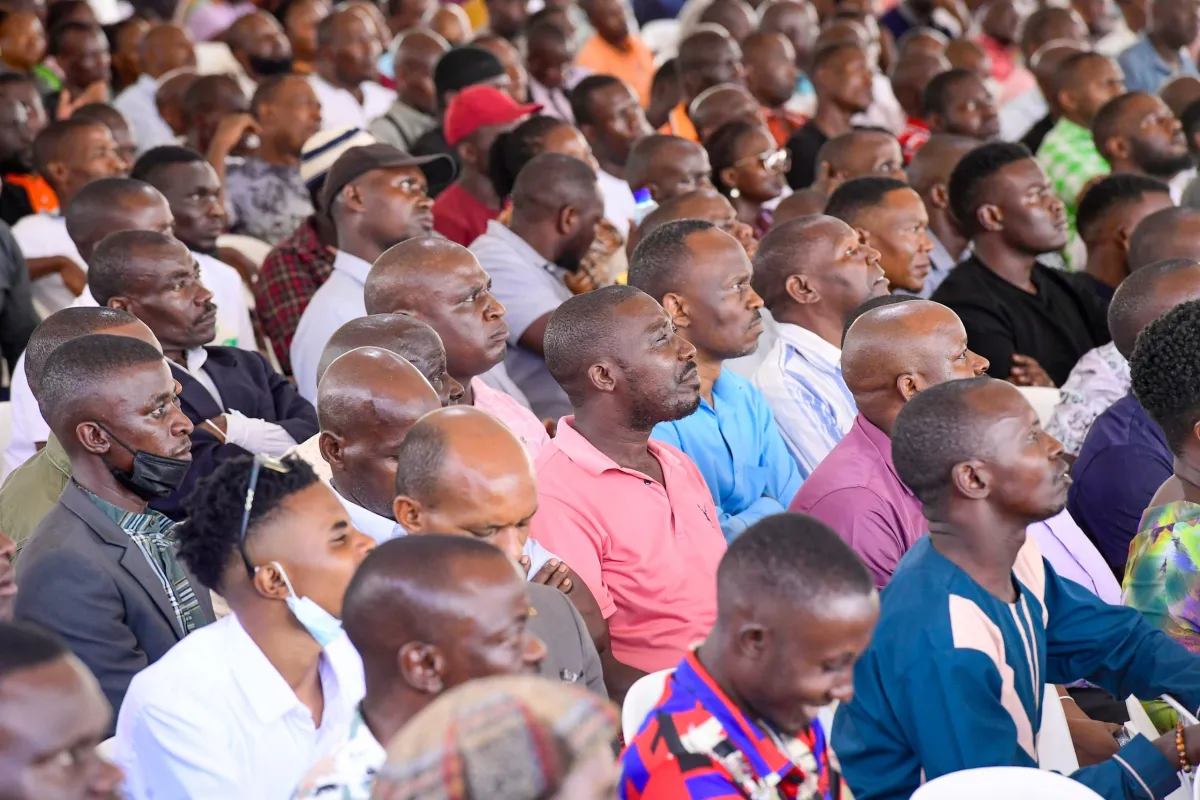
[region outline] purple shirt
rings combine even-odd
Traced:
[[[850,430],[804,482],[788,510],[810,514],[828,525],[847,541],[871,571],[878,589],[886,586],[900,559],[928,529],[921,503],[900,480],[892,459],[890,437],[859,414]],[[1120,604],[1120,587],[1095,546],[1089,541],[1065,509],[1053,518],[1030,525],[1026,534],[1035,539],[1042,554],[1060,576],[1077,583],[1110,604]]]
[[[927,530],[920,502],[902,482],[896,473],[891,453],[890,437],[863,417],[861,413],[856,416],[851,428],[802,485],[789,507],[790,511],[810,514],[833,528],[863,560],[872,573],[877,587],[881,589],[887,584],[901,557]]]

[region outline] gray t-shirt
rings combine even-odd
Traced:
[[[258,238],[274,246],[281,240],[292,234],[313,212],[310,196],[297,168],[272,165],[252,156],[244,159],[230,159],[226,167],[226,198],[230,213],[230,232]]]
[[[505,364],[509,375],[526,396],[538,417],[555,419],[572,413],[572,407],[565,393],[547,370],[543,358],[519,344],[520,338],[531,325],[542,316],[553,311],[573,294],[562,280],[567,271],[546,260],[519,236],[497,221],[489,221],[486,232],[475,240],[469,247],[493,281],[492,293],[506,308],[505,318],[509,327],[508,353]]]

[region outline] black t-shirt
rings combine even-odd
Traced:
[[[10,226],[15,225],[17,221],[34,213],[27,191],[24,187],[5,181],[0,189],[0,220]]]
[[[1021,139],[1021,143],[1025,145],[1031,152],[1036,154],[1048,132],[1054,127],[1056,121],[1049,113],[1032,126]]]
[[[1014,352],[1034,358],[1059,387],[1065,382],[1076,362],[1087,351],[1110,341],[1106,320],[1094,295],[1082,291],[1061,272],[1035,263],[1031,277],[1037,293],[1031,294],[1006,281],[987,267],[974,255],[955,267],[930,298],[954,310],[963,322],[971,349],[989,360],[989,375],[1002,379],[1009,378]]]
[[[1107,320],[1108,311],[1116,289],[1085,272],[1067,274],[1067,278],[1083,293],[1092,295],[1100,306],[1104,319]]]
[[[817,176],[817,156],[821,148],[829,139],[817,126],[813,120],[809,120],[806,124],[794,132],[787,142],[787,148],[791,156],[791,167],[787,176],[788,185],[794,190],[808,188]]]

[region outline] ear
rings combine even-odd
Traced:
[[[103,455],[111,449],[111,445],[106,434],[100,428],[97,424],[90,422],[83,422],[76,425],[76,438],[88,452],[94,455]]]
[[[366,211],[366,204],[361,189],[352,183],[348,183],[342,190],[340,194],[344,204],[348,208],[357,212],[362,212]]]
[[[282,600],[289,596],[288,588],[277,565],[273,561],[257,568],[252,579],[253,585],[260,595],[269,599]]]
[[[344,439],[329,431],[320,431],[318,439],[318,448],[323,459],[335,472],[343,468]]]
[[[938,112],[932,112],[927,115],[927,123],[931,132],[937,133],[944,132],[944,121],[941,114]]]
[[[466,140],[459,142],[456,148],[460,159],[463,163],[474,164],[478,155],[478,151],[474,144]]]
[[[993,204],[986,204],[977,209],[977,221],[982,229],[989,232],[998,232],[1003,230],[1003,212],[999,207]]]
[[[821,295],[812,282],[810,276],[795,274],[787,277],[785,281],[785,290],[788,296],[798,304],[809,304],[821,301]]]
[[[718,177],[723,184],[730,187],[736,185],[737,171],[734,167],[727,167],[721,170]]]
[[[600,391],[607,392],[613,391],[617,382],[611,366],[608,362],[605,361],[593,364],[588,369],[587,374],[589,382]]]
[[[401,646],[397,654],[397,660],[400,673],[408,684],[418,691],[430,695],[440,694],[445,688],[442,676],[445,666],[445,661],[439,648],[433,645],[420,642],[410,642]]]
[[[906,373],[897,377],[896,382],[896,388],[906,403],[912,399],[921,390],[916,376],[911,373]]]
[[[1055,97],[1061,109],[1065,111],[1074,111],[1078,106],[1078,104],[1073,96],[1068,91],[1062,90],[1057,93]]]
[[[762,657],[767,647],[769,634],[765,627],[758,623],[746,622],[740,626],[737,632],[737,643],[739,654],[747,658],[756,660]]]
[[[1097,147],[1102,156],[1106,153],[1110,154],[1113,160],[1120,159],[1124,160],[1129,158],[1131,148],[1128,140],[1124,137],[1112,137],[1104,141],[1104,147]]]
[[[669,315],[677,328],[686,328],[690,326],[690,317],[688,312],[686,300],[681,296],[675,293],[666,293],[662,299],[662,305]]]
[[[561,208],[558,217],[558,232],[563,235],[571,234],[579,224],[580,214],[574,206],[568,205]]]
[[[132,309],[135,304],[130,300],[122,296],[114,296],[109,299],[106,305],[109,308],[125,311],[132,313]]]
[[[1121,251],[1127,254],[1129,250],[1131,239],[1132,229],[1126,225],[1122,225],[1115,232],[1113,237],[1116,245]]]
[[[58,161],[47,163],[46,168],[47,175],[45,177],[49,179],[52,183],[56,183],[60,185],[66,182],[69,170],[65,164]]]
[[[930,189],[930,203],[936,208],[943,210],[948,209],[948,186],[942,182],[934,185]]]
[[[409,533],[418,533],[422,531],[423,527],[422,521],[423,511],[421,504],[412,498],[405,495],[400,495],[393,500],[393,516],[397,523]]]
[[[961,494],[969,499],[980,500],[987,498],[990,493],[990,472],[984,463],[976,460],[955,464],[951,474],[951,485]]]
[[[656,183],[648,183],[643,187],[649,191],[652,200],[656,203],[661,204],[662,200],[661,198],[662,194],[661,190]]]

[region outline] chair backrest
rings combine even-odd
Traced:
[[[920,787],[912,796],[911,800],[1007,800],[1018,798],[1022,800],[1098,800],[1101,796],[1086,786],[1056,773],[1038,769],[1015,767],[989,767],[962,771],[942,776]]]
[[[0,403],[0,452],[6,449],[11,439],[12,431],[12,403],[7,401]]]
[[[661,698],[668,677],[672,674],[673,670],[668,669],[646,675],[636,681],[630,688],[626,695],[622,709],[622,731],[625,742],[629,743],[637,734],[647,716]]]
[[[1039,420],[1043,426],[1049,422],[1054,410],[1061,398],[1061,393],[1059,389],[1052,387],[1017,387],[1038,414]]]
[[[1042,770],[1048,770],[1069,775],[1079,769],[1079,763],[1064,711],[1055,686],[1047,683],[1044,693],[1041,725],[1037,743],[1039,766]]]

